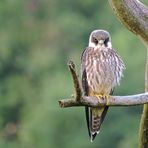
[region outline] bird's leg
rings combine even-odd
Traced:
[[[104,98],[105,97],[101,94],[95,94],[95,95],[99,101],[99,102],[103,102],[102,101]]]
[[[108,105],[109,99],[109,95],[105,95],[104,93],[103,98],[106,99],[106,105]]]
[[[109,99],[109,95],[101,94],[96,94],[94,95],[98,98],[99,102],[103,102],[101,101],[105,99],[106,101],[106,105],[107,105],[109,100],[107,99]]]

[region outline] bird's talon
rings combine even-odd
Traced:
[[[104,97],[106,100],[106,105],[108,105],[109,99],[109,95],[105,95]]]
[[[99,102],[100,102],[104,100],[106,100],[106,105],[108,105],[109,97],[109,95],[94,95],[98,98]]]
[[[108,99],[108,95],[103,95],[104,99]]]
[[[99,101],[100,100],[103,99],[103,95],[95,95]]]

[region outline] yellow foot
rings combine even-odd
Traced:
[[[104,100],[105,98],[106,102],[106,106],[107,105],[109,100],[107,99],[109,99],[109,95],[103,95],[105,94],[101,95],[102,94],[98,95],[96,93],[95,97],[96,96],[100,102]]]

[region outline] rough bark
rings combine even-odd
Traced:
[[[139,133],[139,141],[140,139],[139,144],[139,148],[148,148],[148,104],[144,104],[143,109],[143,113],[142,113],[140,126]],[[148,92],[148,47],[147,50],[147,57],[146,62],[145,77],[145,92]]]
[[[130,31],[139,36],[146,42],[148,42],[148,7],[144,5],[144,4],[137,0],[109,0],[111,7],[117,16],[117,17],[121,22],[123,25],[127,27]]]
[[[137,0],[109,0],[109,2],[113,10],[117,16],[117,17],[125,27],[138,36],[142,41],[146,47],[148,53],[148,7],[144,5],[144,4]],[[144,104],[142,117],[141,118],[140,130],[139,139],[140,139],[139,143],[139,147],[142,148],[148,148],[148,104]],[[148,92],[148,55],[147,57],[146,67],[145,78],[145,92]]]
[[[71,73],[73,80],[74,87],[76,94],[75,98],[77,102],[78,101],[79,103],[81,96],[82,98],[82,92],[78,77],[78,75],[76,73],[75,68],[75,64],[71,61],[69,61],[68,64],[69,69]]]

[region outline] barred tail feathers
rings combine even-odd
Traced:
[[[108,107],[91,108],[90,108],[90,106],[87,110],[86,108],[86,115],[87,123],[89,134],[91,141],[92,143],[93,141],[98,133],[99,133],[101,125],[107,112],[108,108]]]

